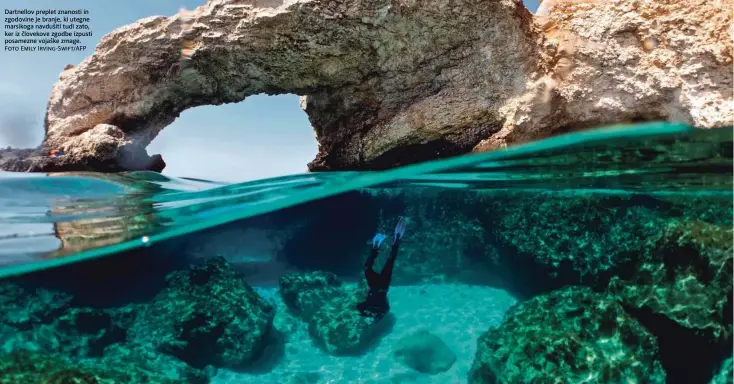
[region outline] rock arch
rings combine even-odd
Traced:
[[[72,157],[119,155],[118,149],[140,151],[183,110],[200,105],[240,102],[250,95],[291,93],[309,95],[302,101],[320,141],[319,167],[348,167],[362,164],[392,140],[421,143],[404,130],[383,135],[371,130],[381,123],[384,131],[390,126],[412,124],[431,125],[430,120],[443,122],[430,128],[432,136],[441,136],[447,120],[477,130],[477,141],[490,133],[476,123],[481,120],[496,129],[499,121],[495,115],[476,112],[495,105],[496,94],[464,101],[461,88],[477,87],[476,76],[483,72],[483,83],[492,83],[497,91],[515,89],[524,75],[518,66],[534,68],[533,33],[528,22],[532,16],[518,1],[464,1],[460,0],[416,1],[367,0],[357,1],[261,1],[213,0],[195,10],[168,17],[151,17],[118,29],[104,37],[93,54],[78,66],[66,68],[52,92],[46,119],[46,146],[63,149]],[[426,109],[414,114],[404,111],[420,101],[436,108],[445,103],[464,106],[448,112]],[[359,143],[374,134],[385,137],[372,142],[374,149]],[[501,58],[491,66],[481,64],[489,57]],[[501,63],[504,68],[500,76],[497,71]],[[468,151],[473,144],[467,143],[463,149]],[[89,142],[100,144],[90,149]]]
[[[636,119],[677,119],[705,127],[725,124],[732,111],[731,80],[731,42],[726,32],[731,20],[730,12],[713,13],[724,3],[670,0],[614,2],[579,1],[556,3],[548,16],[533,18],[519,0],[211,0],[199,8],[169,17],[150,17],[111,32],[101,40],[94,54],[75,67],[68,66],[53,89],[47,110],[45,147],[65,150],[64,164],[91,164],[108,169],[161,168],[162,160],[152,166],[144,147],[186,108],[243,101],[249,95],[294,93],[302,96],[302,107],[306,110],[319,142],[319,155],[309,166],[314,170],[385,167],[476,150],[491,149],[552,134],[558,130]],[[700,74],[709,81],[694,81]]]

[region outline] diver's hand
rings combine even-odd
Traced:
[[[378,233],[373,237],[372,242],[373,248],[379,248],[382,244],[386,238],[386,235],[379,233]]]
[[[408,220],[406,217],[401,216],[396,226],[394,231],[395,241],[401,240],[404,235],[407,226]]]

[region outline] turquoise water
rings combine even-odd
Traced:
[[[210,382],[215,383],[579,383],[630,382],[707,383],[731,369],[732,255],[732,129],[696,130],[682,124],[652,123],[576,133],[504,150],[424,163],[382,172],[345,172],[306,174],[235,184],[226,184],[147,173],[105,174],[0,174],[0,266],[1,344],[0,383],[64,382],[71,377],[86,383]],[[364,298],[363,266],[376,231],[389,235],[375,268],[384,265],[396,221],[403,215],[410,221],[392,275],[389,315],[373,324],[360,317],[355,304]]]

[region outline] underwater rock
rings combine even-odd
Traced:
[[[128,340],[136,344],[151,344],[155,350],[175,356],[195,368],[201,369],[209,365],[237,370],[244,368],[261,354],[267,343],[275,313],[273,306],[260,297],[249,285],[239,278],[222,257],[216,257],[204,264],[185,270],[173,272],[167,276],[167,287],[148,305],[139,312],[130,328]]]
[[[376,323],[369,322],[361,315],[357,308],[357,304],[365,299],[366,287],[362,284],[355,286],[342,286],[336,275],[329,272],[315,271],[313,272],[296,272],[285,274],[280,280],[280,291],[287,306],[304,321],[308,324],[309,333],[317,345],[328,353],[336,355],[343,355],[359,353],[379,336],[390,323],[391,317],[387,316]]]
[[[32,291],[13,283],[2,283],[0,286],[0,324],[5,324],[18,330],[28,330],[40,324],[50,324],[62,313],[69,308],[70,303],[73,298],[69,295],[64,293],[46,290],[39,288]]]
[[[515,305],[509,310],[500,326],[489,330],[479,338],[477,352],[467,381],[471,384],[544,382],[555,382],[559,377],[565,382],[579,382],[590,381],[603,383],[630,382],[665,383],[666,375],[659,360],[657,339],[625,311],[615,299],[602,294],[594,293],[589,287],[568,287]]]
[[[64,150],[64,157],[45,157],[45,167],[92,169],[102,171],[125,169],[161,169],[163,159],[148,157],[145,148],[159,132],[189,107],[237,102],[256,94],[298,94],[317,136],[320,152],[309,166],[311,170],[382,168],[468,152],[488,150],[566,132],[616,122],[666,119],[686,122],[699,127],[728,126],[732,108],[732,44],[728,34],[731,16],[718,1],[677,0],[608,2],[603,1],[561,2],[535,18],[518,0],[477,2],[392,2],[385,0],[323,2],[310,0],[253,4],[232,0],[211,0],[203,6],[168,17],[150,17],[112,31],[101,39],[92,57],[64,70],[52,91],[47,110],[44,148]]]
[[[153,350],[152,346],[133,343],[117,343],[106,348],[104,356],[100,359],[93,360],[89,359],[89,363],[102,368],[109,367],[122,367],[131,374],[135,373],[139,375],[154,374],[162,378],[194,384],[207,384],[210,382],[209,377],[204,371],[191,367],[186,363],[173,356]],[[144,383],[146,381],[132,381]]]
[[[635,201],[631,195],[607,196],[593,194],[525,193],[499,194],[484,197],[481,204],[485,209],[483,221],[495,237],[497,247],[503,252],[495,262],[511,274],[516,281],[511,290],[528,297],[568,285],[587,285],[601,288],[605,287],[611,278],[638,256],[642,252],[649,237],[654,236],[665,222],[665,212]]]
[[[16,351],[11,353],[0,355],[0,383],[15,384],[105,384],[132,383],[163,384],[205,384],[209,381],[204,378],[195,379],[191,378],[184,380],[176,380],[160,376],[154,372],[148,372],[137,370],[131,365],[121,361],[107,369],[85,365],[78,362],[71,362],[55,356],[29,351]]]
[[[124,342],[127,336],[127,331],[132,321],[137,305],[121,309],[71,308],[63,314],[50,326],[42,326],[32,332],[43,347],[40,349],[47,352],[54,351],[71,358],[102,357],[107,347],[116,343]]]
[[[207,383],[206,376],[173,357],[156,352],[143,345],[130,344],[126,342],[127,332],[136,314],[144,305],[131,304],[124,307],[107,309],[83,307],[69,307],[52,318],[38,317],[31,323],[23,323],[20,328],[0,322],[0,352],[23,360],[29,354],[40,356],[42,365],[27,366],[22,363],[13,371],[19,381],[28,380],[34,384],[42,382],[65,384],[67,381],[58,381],[78,371],[75,367],[81,364],[93,372],[118,371],[122,373],[112,375],[110,381],[104,381],[98,377],[94,383],[111,382],[109,383],[126,382],[156,383],[160,382]],[[65,306],[64,299],[67,295],[38,289],[34,292],[43,292],[39,297],[58,297],[58,304]],[[29,308],[38,307],[39,300],[34,295],[26,293],[17,297],[27,301]],[[10,289],[5,285],[5,292],[25,292],[17,287]],[[63,358],[75,362],[73,367],[66,367]],[[32,381],[39,377],[46,377],[49,381]],[[130,377],[129,381],[120,381],[119,377]],[[4,376],[0,376],[0,383],[5,383]],[[61,374],[57,370],[69,372]],[[19,325],[11,320],[10,324]],[[18,319],[17,315],[9,319]],[[72,376],[81,381],[81,377]]]
[[[398,216],[409,216],[409,226],[395,266],[392,284],[412,284],[433,281],[455,281],[473,284],[486,284],[507,290],[517,297],[527,298],[569,285],[587,285],[604,290],[612,277],[627,270],[645,251],[649,239],[659,235],[660,228],[672,220],[705,220],[731,226],[731,201],[724,198],[714,202],[709,198],[696,202],[689,198],[680,199],[668,197],[664,199],[637,193],[614,194],[522,191],[443,189],[438,191],[414,187],[402,189],[371,188],[362,192],[372,198],[364,204],[379,214],[371,232],[367,232],[366,238],[375,231],[390,234]],[[356,265],[361,266],[368,252],[366,245],[354,243],[352,247],[364,251],[347,253]],[[333,224],[327,230],[334,231],[337,225]],[[380,268],[381,261],[378,257],[376,269]]]
[[[608,292],[624,305],[625,309],[657,337],[661,353],[661,361],[672,383],[706,382],[719,362],[731,354],[732,332],[733,258],[731,225],[719,225],[698,221],[673,220],[660,228],[657,235],[651,237],[641,257],[614,277],[608,286]]]
[[[96,377],[94,383],[208,383],[208,378],[201,372],[174,357],[155,351],[146,345],[127,343],[128,330],[131,326],[137,313],[144,309],[145,304],[131,304],[114,308],[97,308],[76,306],[72,301],[72,296],[61,292],[4,282],[0,287],[0,352],[18,364],[14,367],[0,368],[0,383],[55,383],[64,384],[73,378],[81,383],[86,378]],[[40,361],[29,366],[30,356]],[[4,381],[8,376],[19,381]],[[66,361],[72,361],[74,365],[68,365]]]
[[[726,227],[700,222],[673,221],[658,229],[658,235],[650,238],[643,257],[637,260],[631,272],[615,276],[609,284],[609,293],[619,298],[623,304],[633,308],[645,308],[656,314],[660,314],[674,321],[682,327],[694,330],[697,334],[722,343],[728,343],[732,335],[731,312],[731,295],[734,288],[733,276],[734,260],[732,242],[734,238],[731,226]]]
[[[288,273],[283,275],[279,281],[280,293],[286,306],[296,315],[307,321],[311,319],[316,311],[320,309],[325,301],[329,300],[339,294],[344,290],[342,283],[335,274],[329,272],[319,271],[313,271],[306,273]]]
[[[732,384],[734,381],[734,363],[731,356],[722,363],[720,368],[713,378],[709,384]]]
[[[442,339],[426,330],[421,330],[408,335],[398,341],[393,352],[394,357],[405,365],[421,373],[435,374],[447,371],[451,368],[456,360],[456,356]]]
[[[346,289],[323,304],[322,308],[315,312],[309,324],[309,332],[320,347],[330,354],[338,355],[359,354],[365,351],[370,344],[377,339],[393,319],[389,315],[374,324],[362,316],[357,309],[358,303],[364,300],[365,294],[358,289]]]

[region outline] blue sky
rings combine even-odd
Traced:
[[[299,108],[297,95],[282,95],[278,96],[253,96],[239,103],[216,106],[205,106],[187,110],[172,124],[163,130],[148,148],[150,154],[161,153],[167,164],[164,174],[222,181],[242,181],[305,172],[307,163],[313,159],[317,151],[317,144],[305,113]],[[206,0],[130,0],[120,1],[73,0],[3,0],[3,9],[56,9],[62,4],[65,9],[89,9],[94,37],[87,40],[90,46],[86,52],[49,53],[0,51],[0,147],[35,147],[43,138],[43,117],[51,88],[66,64],[77,64],[90,54],[101,37],[116,28],[147,16],[175,14],[181,7],[192,9],[203,4]],[[526,5],[533,11],[537,10],[538,0],[525,0]]]

